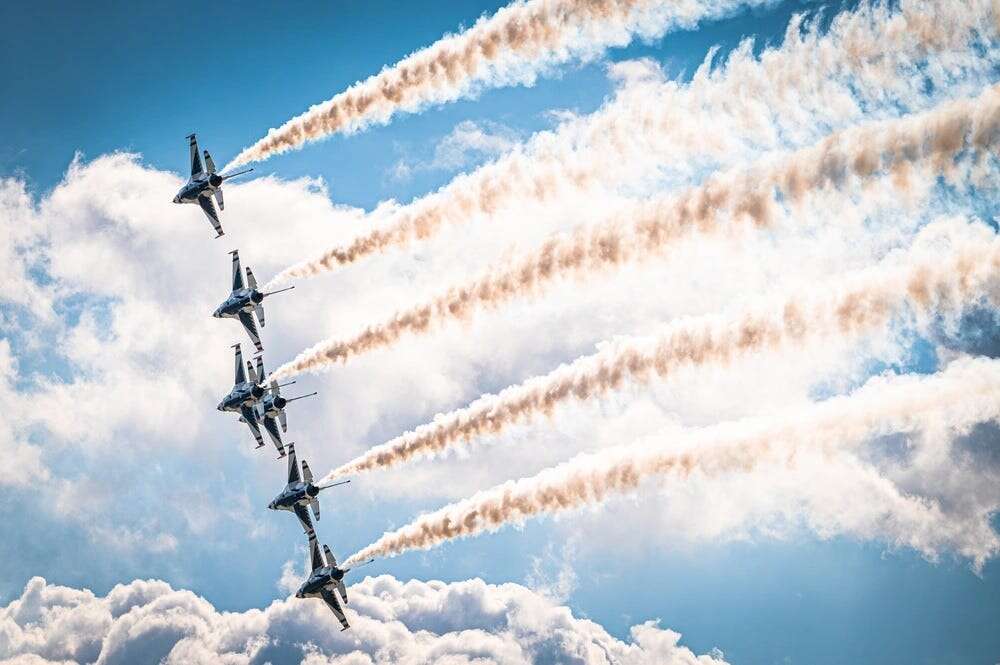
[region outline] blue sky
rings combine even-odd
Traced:
[[[9,2],[0,8],[2,66],[0,176],[23,182],[37,203],[57,190],[77,152],[85,164],[115,151],[139,152],[141,163],[119,166],[123,184],[144,192],[146,172],[182,174],[188,165],[184,136],[193,130],[220,164],[288,118],[504,4],[461,0],[447,3],[210,3],[203,7]],[[733,663],[995,663],[1000,655],[1000,569],[993,560],[977,573],[966,559],[946,551],[936,560],[882,538],[848,533],[818,534],[796,522],[776,538],[753,528],[734,538],[692,538],[671,543],[662,521],[652,519],[631,545],[600,541],[601,519],[570,514],[376,563],[373,568],[401,579],[531,583],[571,568],[576,581],[561,602],[625,640],[631,626],[652,619],[683,634],[682,643],[700,655],[718,647]],[[286,561],[301,562],[304,540],[292,517],[263,509],[280,487],[284,464],[253,450],[241,426],[215,414],[212,394],[197,384],[168,414],[200,413],[166,432],[122,416],[112,425],[81,410],[94,441],[78,447],[36,423],[23,435],[42,450],[52,477],[70,482],[77,509],[38,510],[30,488],[0,487],[0,605],[18,597],[31,576],[104,594],[115,584],[154,577],[200,594],[220,610],[244,611],[286,596],[276,584]],[[344,207],[312,238],[289,226],[300,248],[314,248],[361,230],[356,217],[388,199],[410,202],[497,155],[471,152],[458,164],[432,165],[436,146],[466,120],[515,142],[558,124],[552,111],[595,112],[616,90],[608,64],[649,57],[671,78],[689,76],[714,44],[726,52],[748,35],[765,44],[779,43],[790,16],[819,3],[786,1],[609,53],[600,61],[563,66],[531,87],[502,88],[396,119],[353,136],[336,136],[256,165],[258,176],[273,174],[282,187]],[[300,377],[294,393],[320,390],[319,399],[302,401],[289,415],[299,450],[319,471],[452,408],[586,353],[611,330],[629,335],[628,316],[582,308],[559,312],[568,329],[542,329],[540,349],[448,360],[427,392],[397,363],[423,353],[419,340],[332,374]],[[317,310],[294,313],[296,322],[318,321],[343,333],[415,295],[439,291],[443,277],[421,268],[435,265],[436,244],[414,257],[375,258],[370,274],[365,266],[307,283],[269,307],[267,335],[271,367],[330,332],[292,329],[290,309],[307,302]],[[59,323],[39,321],[24,303],[0,301],[0,334],[19,363],[17,393],[31,399],[40,385],[67,384],[93,391],[94,368],[79,359],[92,348],[114,353],[72,332],[81,320],[128,329],[127,296],[76,285],[56,297]],[[211,308],[225,297],[228,269],[224,253],[239,241],[244,260],[271,273],[285,264],[258,241],[256,258],[245,249],[261,225],[293,224],[279,213],[253,224],[239,220],[238,190],[227,196],[227,238],[214,245],[196,210],[179,211],[186,226],[169,245],[135,238],[129,261],[141,266],[146,252],[163,252],[149,263],[191,263],[199,281],[180,290],[147,274],[150,302],[168,312]],[[319,535],[344,557],[417,513],[442,505],[450,490],[384,492],[404,476],[379,476],[326,492]],[[137,351],[150,373],[203,374],[220,395],[227,391],[231,361],[226,348],[241,333],[228,322],[206,321],[214,349],[163,368],[154,349]],[[933,370],[934,343],[911,338],[900,358],[843,356],[836,367],[854,383],[886,367],[898,372]],[[545,304],[535,303],[445,335],[464,349],[495,325],[537,321]],[[449,475],[481,463],[497,465],[454,480],[458,486],[505,475],[500,453],[480,461],[474,455],[447,458]],[[611,502],[603,520],[658,514],[656,493]],[[50,219],[43,245],[48,248],[118,231],[80,231]],[[515,457],[552,444],[544,422],[514,432]],[[630,393],[600,406],[625,432]],[[954,212],[991,210],[992,201],[981,196],[949,210],[942,194],[933,205]],[[134,533],[135,545],[110,546],[94,528]],[[965,327],[994,339],[995,319],[988,315],[966,321]],[[974,444],[996,450],[996,428],[973,431]],[[398,412],[365,413],[365,395],[390,393],[370,408],[399,405]],[[453,479],[422,461],[415,475],[448,484]],[[54,272],[51,256],[34,267],[34,280],[45,285]],[[106,399],[160,399],[143,386]],[[42,500],[51,506],[69,486],[52,483]],[[852,3],[827,3],[826,16],[854,7]],[[445,237],[440,245],[461,243],[473,229]],[[96,248],[94,262],[113,261],[118,254]],[[538,470],[527,460],[512,461],[516,471]],[[177,347],[197,346],[197,329]],[[410,176],[394,176],[400,163],[412,166]],[[211,504],[211,517],[201,526],[197,515]],[[381,285],[369,281],[386,274],[397,283]],[[483,264],[502,253],[483,248]],[[363,426],[342,422],[356,411]],[[674,399],[679,384],[658,394]],[[98,504],[78,497],[106,495]],[[514,326],[506,335],[531,333]],[[996,354],[988,343],[975,351]]]

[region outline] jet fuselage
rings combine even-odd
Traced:
[[[265,390],[262,386],[249,382],[247,382],[236,385],[233,389],[220,403],[217,407],[219,411],[231,411],[238,412],[242,406],[254,407],[264,395]]]
[[[236,318],[240,312],[245,312],[249,313],[254,311],[255,307],[263,301],[264,295],[258,290],[250,288],[242,288],[235,291],[213,312],[213,317],[218,318]]]
[[[321,597],[321,591],[328,587],[330,583],[340,581],[344,578],[345,572],[339,568],[327,566],[315,569],[310,576],[301,586],[296,595],[297,598]]]
[[[179,191],[173,200],[174,203],[198,203],[198,199],[203,196],[211,196],[216,190],[220,188],[223,181],[222,177],[216,174],[203,174],[203,176],[191,178]]]
[[[287,403],[287,399],[272,392],[268,392],[259,402],[259,408],[263,417],[277,418]]]
[[[296,505],[308,506],[318,494],[321,489],[310,483],[299,481],[287,484],[285,488],[267,507],[274,510],[285,510],[292,511]]]

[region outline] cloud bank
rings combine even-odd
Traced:
[[[411,581],[404,583],[386,575],[367,578],[349,588],[351,631],[341,632],[331,612],[317,600],[279,599],[264,609],[224,613],[190,591],[174,589],[162,581],[140,580],[114,586],[106,595],[50,584],[40,577],[31,578],[20,597],[0,609],[0,665],[130,665],[159,663],[163,665],[350,665],[444,663],[462,664],[487,663],[566,663],[652,665],[723,665],[720,652],[699,656],[679,644],[681,636],[650,621],[632,627],[629,641],[617,640],[597,624],[574,616],[569,609],[517,584],[490,585],[478,579],[452,583]]]

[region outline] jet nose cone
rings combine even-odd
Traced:
[[[173,199],[173,203],[180,203],[180,195],[176,195]]]
[[[223,411],[224,410],[224,406],[223,403],[221,403],[217,406],[217,410],[219,411]]]

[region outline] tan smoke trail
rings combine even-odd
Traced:
[[[514,298],[538,293],[546,284],[562,276],[578,276],[605,270],[662,252],[665,247],[686,233],[713,233],[727,228],[721,222],[728,218],[766,228],[772,221],[776,193],[794,203],[812,189],[840,186],[852,177],[865,178],[884,171],[893,173],[896,186],[905,190],[909,165],[924,160],[939,171],[947,170],[962,150],[980,151],[995,144],[1000,128],[1000,87],[992,87],[976,98],[947,103],[931,111],[898,120],[869,123],[830,136],[815,145],[779,159],[763,160],[750,168],[713,176],[704,185],[638,205],[629,213],[630,223],[620,220],[549,240],[541,249],[514,262],[497,265],[476,280],[450,290],[429,301],[400,312],[387,321],[368,327],[352,339],[324,341],[275,370],[274,377],[281,380],[304,371],[316,371],[371,350],[390,345],[406,333],[422,333],[443,321],[466,318],[478,309],[495,307]]]
[[[834,398],[779,417],[746,419],[659,437],[635,444],[583,455],[531,477],[510,481],[420,517],[400,529],[388,533],[347,559],[346,566],[373,557],[390,557],[411,549],[428,549],[449,540],[490,532],[541,514],[550,514],[601,503],[611,496],[635,491],[647,477],[669,475],[682,479],[696,473],[711,476],[733,473],[748,473],[764,463],[794,465],[796,451],[806,446],[830,453],[848,447],[856,447],[875,436],[924,431],[960,431],[975,424],[1000,418],[1000,361],[982,358],[957,360],[935,376],[877,377],[850,395]]]
[[[499,433],[510,425],[541,415],[549,415],[558,404],[572,399],[585,400],[619,388],[627,381],[644,382],[671,374],[680,366],[730,362],[735,356],[794,345],[815,337],[859,335],[882,326],[905,312],[921,317],[937,312],[952,312],[986,294],[996,299],[1000,276],[1000,239],[982,224],[971,226],[953,220],[932,223],[922,231],[915,246],[901,263],[890,258],[882,265],[840,281],[759,306],[720,315],[683,318],[669,325],[655,339],[617,339],[599,352],[492,395],[483,396],[465,408],[435,417],[434,421],[376,447],[329,473],[322,482],[355,473],[394,466],[415,457],[431,455],[479,436]],[[944,252],[918,248],[925,240],[943,232],[948,235],[950,248]]]
[[[868,6],[838,16],[823,37],[813,29],[803,35],[801,19],[792,21],[781,48],[766,50],[757,58],[749,42],[729,56],[727,63],[713,71],[708,60],[687,85],[657,81],[639,86],[590,116],[562,126],[557,132],[541,132],[527,146],[470,174],[461,175],[445,188],[403,207],[385,223],[350,242],[283,270],[267,284],[268,289],[293,279],[320,274],[378,252],[432,236],[444,224],[461,223],[478,213],[492,214],[512,202],[578,196],[582,190],[641,180],[667,165],[698,163],[707,159],[731,163],[749,142],[756,151],[772,149],[790,137],[800,145],[820,127],[840,128],[857,121],[862,114],[894,107],[910,108],[926,104],[925,82],[929,72],[961,72],[965,78],[977,63],[982,68],[992,60],[969,45],[995,38],[999,13],[993,0],[956,3],[949,0],[903,0],[897,11]],[[949,78],[934,80],[935,89],[952,90],[957,81]],[[916,74],[914,64],[926,59],[934,65]]]
[[[701,20],[723,17],[742,7],[763,4],[767,0],[672,0],[666,3],[655,0],[528,0],[514,2],[460,34],[445,37],[324,102],[273,130],[252,146],[243,150],[226,168],[266,159],[335,133],[357,131],[377,122],[386,123],[396,112],[420,110],[430,104],[443,103],[464,97],[486,88],[533,82],[537,74],[558,63],[597,57],[608,47],[627,45],[636,34],[646,38],[659,37],[669,30],[694,26]]]

